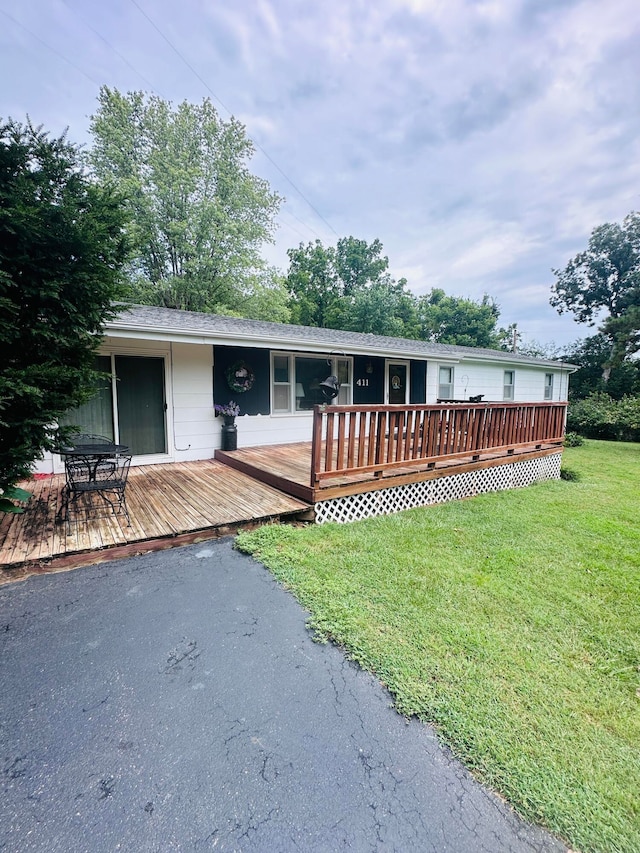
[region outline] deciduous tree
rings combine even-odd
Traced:
[[[305,246],[301,243],[297,248],[288,250],[288,254],[290,263],[286,282],[291,295],[291,321],[297,324],[325,328],[336,328],[341,312],[340,301],[344,294],[344,286],[338,275],[336,268],[336,253],[333,247],[326,248],[319,239]]]
[[[383,246],[377,238],[371,243],[352,237],[340,238],[335,247],[325,247],[320,240],[289,250],[290,265],[287,282],[291,295],[292,322],[307,325],[358,331],[400,337],[415,336],[418,328],[416,320],[415,297],[407,291],[405,278],[395,281],[388,272],[389,259],[382,254]]]
[[[89,160],[100,179],[113,181],[126,196],[131,218],[131,237],[136,250],[130,272],[134,297],[143,302],[188,310],[207,311],[223,308],[242,310],[242,294],[263,264],[259,255],[263,243],[271,240],[280,198],[271,191],[267,182],[249,172],[248,163],[254,150],[242,124],[233,118],[223,122],[208,98],[198,105],[185,102],[176,107],[160,98],[139,92],[121,93],[105,86],[100,90],[98,111],[90,120],[94,143]]]
[[[419,299],[418,312],[422,339],[438,343],[466,346],[499,349],[504,338],[503,331],[496,328],[499,317],[499,308],[493,299],[486,294],[480,302],[458,297],[447,296],[443,290],[437,288]]]
[[[551,304],[561,313],[568,311],[574,314],[577,322],[595,325],[600,316],[605,315],[600,329],[611,341],[610,353],[603,365],[605,380],[612,366],[620,363],[640,348],[640,214],[634,212],[625,217],[623,224],[609,223],[596,227],[592,232],[587,249],[574,257],[563,270],[552,270],[557,279],[552,288]]]
[[[612,398],[617,400],[626,395],[631,396],[640,394],[640,362],[636,359],[628,359],[611,367],[604,382],[602,365],[608,362],[611,352],[611,339],[601,331],[600,333],[575,342],[567,346],[562,353],[561,360],[581,367],[571,378],[569,388],[570,399],[573,401],[582,399],[596,392],[606,392]]]

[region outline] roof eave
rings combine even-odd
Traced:
[[[301,341],[300,337],[283,334],[284,329],[279,329],[279,334],[251,333],[218,330],[211,332],[200,329],[177,329],[166,326],[128,322],[120,317],[105,323],[105,333],[116,338],[136,338],[147,340],[206,345],[223,345],[247,343],[256,348],[316,352],[324,354],[375,355],[387,358],[404,359],[435,359],[439,362],[456,364],[462,361],[485,362],[499,362],[503,365],[543,367],[574,373],[580,366],[544,359],[531,359],[498,350],[494,354],[486,351],[474,352],[472,348],[467,348],[462,352],[450,352],[426,349],[423,345],[420,349],[407,347],[405,339],[401,339],[406,345],[401,347],[383,346],[350,341],[342,346],[340,341],[314,340],[312,334]],[[313,327],[308,327],[309,332],[313,333]]]
[[[252,347],[272,349],[301,350],[335,354],[361,355],[377,355],[393,358],[424,358],[429,357],[448,362],[460,362],[460,355],[452,353],[426,352],[422,349],[415,349],[369,346],[349,342],[348,346],[342,348],[339,341],[334,343],[310,338],[287,337],[280,335],[242,335],[237,332],[206,332],[194,329],[183,329],[178,331],[164,327],[112,321],[106,324],[105,331],[110,337],[127,338],[134,337],[149,340],[194,343],[209,345],[227,345],[233,342],[250,343]]]

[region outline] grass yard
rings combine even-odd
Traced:
[[[329,638],[389,687],[399,711],[435,725],[443,738],[479,778],[504,795],[525,818],[546,825],[580,851],[640,851],[640,445],[590,441],[564,452],[563,467],[579,475],[577,480],[561,480],[352,524],[305,527],[268,526],[239,536],[236,545],[265,563],[311,613],[310,624],[319,638]]]

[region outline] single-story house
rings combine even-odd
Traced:
[[[566,401],[572,365],[507,352],[260,321],[147,306],[124,305],[116,318],[106,324],[97,367],[112,377],[99,388],[95,398],[69,417],[85,431],[109,436],[132,448],[133,465],[210,459],[221,445],[221,419],[215,416],[214,405],[235,401],[239,406],[238,447],[310,441],[313,406],[324,401],[320,384],[333,374],[340,382],[339,394],[333,402],[340,405],[421,405],[446,401],[519,402]],[[39,472],[62,472],[62,460],[57,455],[39,462]]]

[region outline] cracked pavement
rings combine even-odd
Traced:
[[[137,851],[424,851],[428,853],[565,851],[565,847],[550,835],[521,821],[499,798],[479,785],[437,740],[431,728],[396,715],[388,693],[333,646],[314,643],[305,625],[307,614],[258,562],[233,550],[230,538],[52,575],[34,577],[0,588],[0,849],[3,853]]]

